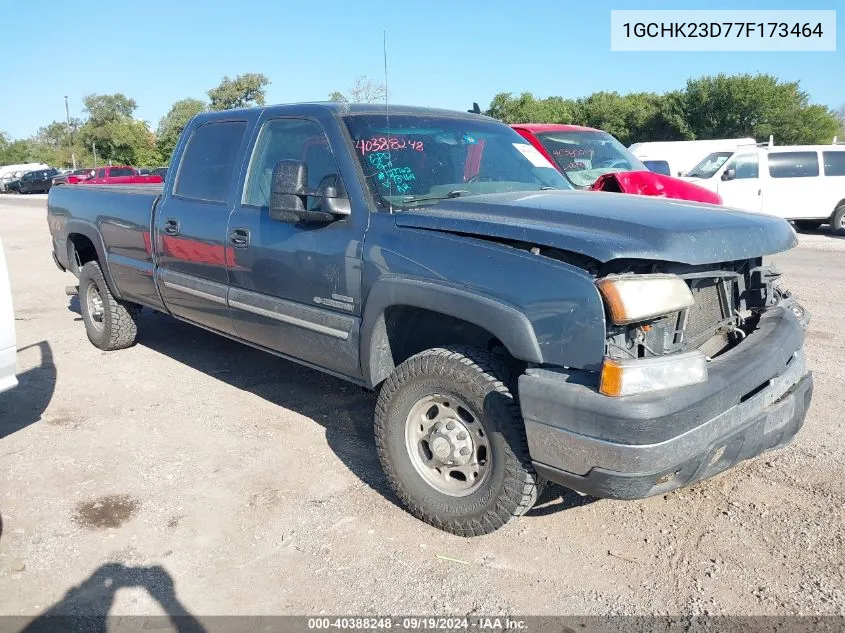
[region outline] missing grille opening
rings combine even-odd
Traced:
[[[769,379],[757,387],[750,391],[740,398],[740,403],[745,402],[759,393],[765,389],[770,385],[771,381]]]

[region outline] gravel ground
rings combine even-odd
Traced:
[[[491,536],[465,540],[432,529],[398,509],[379,468],[371,435],[374,396],[345,383],[159,315],[144,313],[137,346],[117,353],[103,353],[87,342],[76,301],[63,294],[72,277],[57,271],[51,260],[43,197],[0,197],[0,232],[8,258],[17,319],[19,387],[0,396],[0,615],[37,615],[49,609],[70,613],[160,614],[178,607],[194,614],[438,613],[603,614],[845,614],[845,491],[842,404],[845,291],[845,240],[821,232],[801,236],[800,247],[775,259],[785,273],[786,283],[814,314],[807,339],[808,362],[815,373],[815,398],[803,430],[791,446],[745,463],[717,477],[675,493],[638,502],[592,501],[552,485],[532,513]]]

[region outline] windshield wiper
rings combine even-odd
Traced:
[[[474,194],[470,190],[451,190],[447,194],[440,196],[433,196],[414,198],[407,199],[402,201],[403,204],[414,203],[418,202],[431,201],[450,199],[461,197],[467,194]]]

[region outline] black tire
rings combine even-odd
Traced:
[[[428,349],[406,360],[386,380],[380,392],[375,413],[375,436],[378,455],[391,486],[408,511],[421,520],[447,532],[466,537],[491,533],[532,508],[545,482],[534,471],[529,456],[523,420],[513,394],[509,388],[511,373],[506,363],[489,353],[472,348],[455,347]],[[406,435],[410,412],[428,397],[455,398],[457,410],[470,414],[472,429],[469,433],[475,441],[486,442],[483,476],[465,496],[446,494],[429,483],[414,464]]]
[[[830,224],[832,233],[838,236],[845,236],[845,204],[840,204],[835,210],[831,217]]]
[[[82,267],[79,280],[79,299],[83,319],[89,340],[101,350],[110,351],[128,348],[134,344],[137,336],[137,319],[141,308],[136,304],[117,300],[108,287],[99,264],[95,261],[90,261]],[[100,299],[101,307],[97,307],[96,297]]]
[[[802,231],[811,231],[816,230],[822,225],[822,221],[808,220],[795,220],[794,223],[797,228]]]

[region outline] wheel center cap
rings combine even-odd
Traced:
[[[433,439],[431,446],[432,452],[442,461],[446,461],[451,455],[452,450],[449,441],[444,437],[440,436]]]

